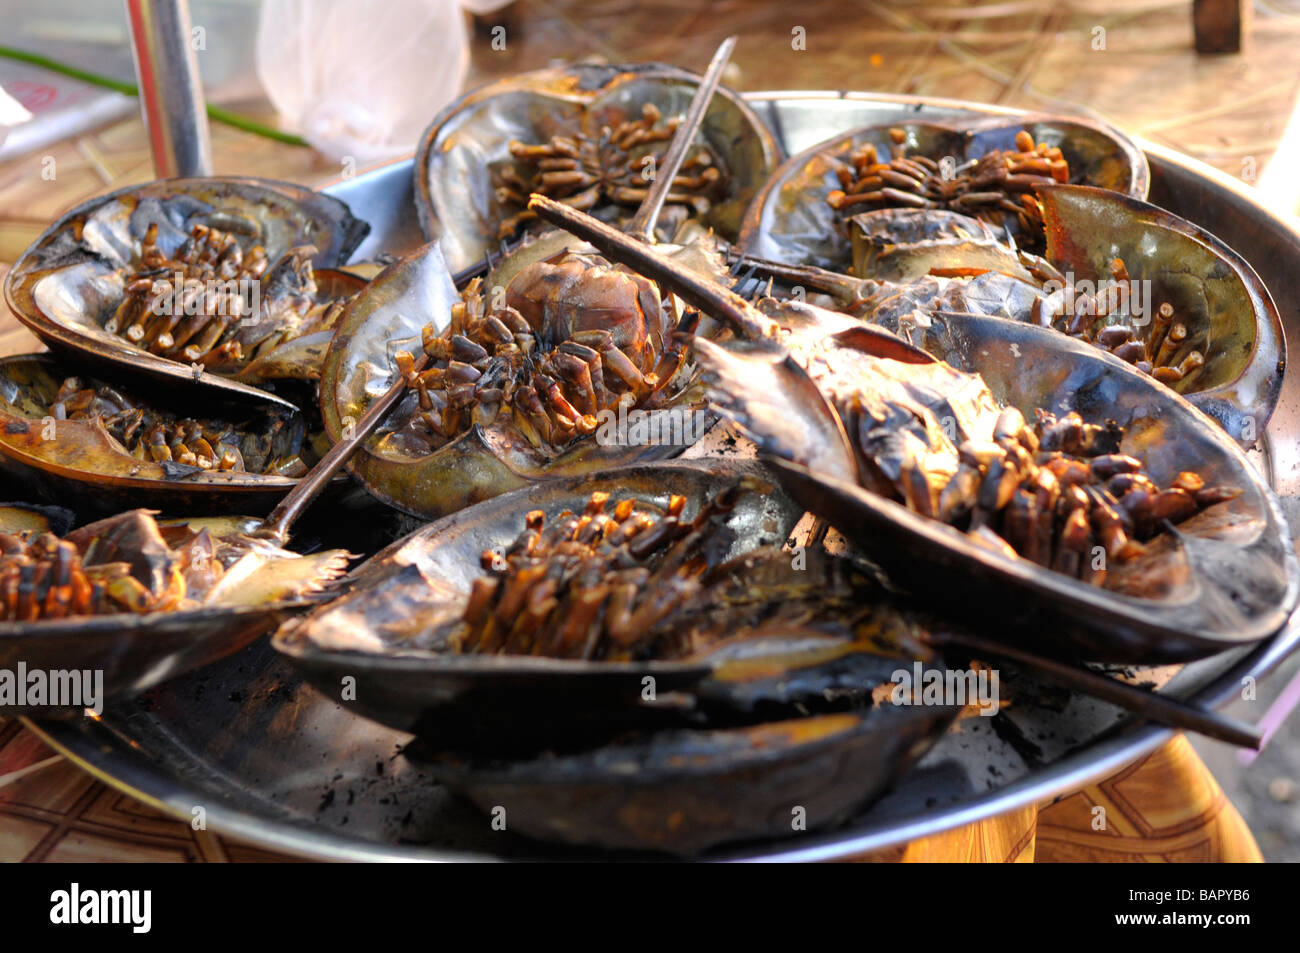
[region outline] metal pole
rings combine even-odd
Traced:
[[[155,172],[158,177],[211,175],[212,171],[210,139],[187,0],[124,0],[129,20],[143,116],[150,142]]]

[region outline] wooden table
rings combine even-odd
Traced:
[[[1131,133],[1177,148],[1248,182],[1264,174],[1280,146],[1279,168],[1296,166],[1291,137],[1284,138],[1300,89],[1295,53],[1300,40],[1300,12],[1287,16],[1271,3],[1254,18],[1246,55],[1199,57],[1192,49],[1191,3],[1166,0],[1010,0],[1006,2],[927,4],[849,0],[789,4],[715,0],[696,2],[601,0],[520,0],[492,21],[506,27],[506,50],[493,50],[486,27],[474,33],[468,86],[563,59],[590,57],[611,62],[661,60],[700,70],[720,40],[734,32],[742,37],[726,81],[738,89],[848,88],[979,100],[1029,109],[1081,112],[1115,123]],[[1048,805],[1033,807],[863,860],[1257,860],[1260,856],[1249,831],[1188,743],[1181,737],[1115,776]],[[109,788],[57,756],[16,722],[0,720],[0,860],[274,860],[276,856],[179,823]],[[92,195],[153,177],[141,121],[133,118],[0,167],[0,274],[58,213]],[[318,185],[337,176],[340,167],[315,153],[216,125],[212,137],[216,173],[261,175]],[[40,349],[34,338],[6,314],[0,317],[0,355]],[[1300,194],[1280,174],[1271,179],[1279,200],[1294,208]],[[1097,806],[1105,807],[1106,829],[1094,830]],[[801,27],[804,49],[791,42]],[[41,176],[53,158],[54,178]]]

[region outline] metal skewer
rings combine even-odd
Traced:
[[[1263,742],[1263,731],[1257,727],[1218,712],[1140,688],[1068,663],[1040,656],[1009,645],[967,633],[943,632],[931,639],[936,646],[958,648],[1017,663],[1066,688],[1109,702],[1151,722],[1190,731],[1248,749],[1258,749]]]
[[[654,179],[646,196],[626,229],[627,233],[648,242],[654,241],[654,230],[659,214],[685,158],[694,141],[695,134],[720,82],[722,73],[731,56],[737,41],[737,36],[730,36],[720,44],[693,97],[680,127],[685,132],[674,137],[661,165],[655,169]]]
[[[265,519],[253,535],[274,540],[282,545],[288,540],[290,527],[320,493],[338,471],[369,436],[406,389],[405,379],[399,376],[384,394],[370,403],[360,419],[313,467],[309,473],[298,482]],[[414,363],[413,370],[417,373],[426,367],[430,359],[427,352],[421,351]]]

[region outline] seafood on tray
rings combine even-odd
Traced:
[[[335,269],[345,262],[369,230],[339,201],[298,186],[266,180],[235,178],[186,178],[162,180],[95,198],[64,214],[26,251],[6,277],[5,295],[15,314],[51,348],[77,358],[172,381],[185,380],[228,392],[258,393],[249,386],[283,378],[315,379],[342,302],[364,285],[364,280]]]
[[[326,363],[320,391],[324,424],[334,440],[400,377],[408,392],[348,466],[376,497],[415,516],[432,517],[535,481],[617,464],[674,456],[700,438],[709,424],[695,372],[684,347],[685,335],[720,331],[633,271],[611,265],[562,232],[553,230],[493,262],[457,296],[446,270],[440,241],[392,265],[346,308]],[[673,133],[667,156],[625,227],[638,241],[650,243],[697,131],[708,126],[720,75],[735,41],[722,43]],[[720,281],[725,275],[719,240],[706,231],[687,229],[664,251],[689,268]]]
[[[253,537],[213,535],[202,525],[197,529],[184,522],[159,524],[148,510],[133,510],[78,528],[60,538],[51,532],[0,532],[0,620],[7,622],[33,622],[124,613],[185,612],[208,606],[238,606],[271,603],[319,592],[323,583],[341,574],[346,562],[341,553],[305,558]]]
[[[1149,177],[1141,151],[1115,130],[1078,120],[1027,116],[1014,119],[983,118],[964,125],[919,123],[864,127],[813,147],[782,165],[750,208],[738,244],[748,255],[783,265],[794,284],[828,292],[841,307],[914,337],[911,326],[935,310],[988,314],[1048,326],[1096,343],[1185,395],[1247,447],[1262,433],[1280,394],[1286,356],[1280,314],[1250,264],[1212,234],[1144,201]],[[846,278],[818,274],[817,268],[852,275]]]
[[[348,554],[336,549],[302,555],[245,534],[241,522],[224,519],[156,520],[154,512],[138,508],[67,531],[70,513],[42,517],[47,511],[11,505],[0,509],[0,667],[14,670],[20,663],[30,670],[102,670],[104,697],[114,702],[130,698],[168,678],[232,654],[275,627],[288,614],[321,599],[346,569]],[[18,702],[18,710],[50,714],[62,709],[53,700]]]
[[[146,387],[129,387],[79,373],[47,354],[0,358],[0,467],[30,494],[89,513],[112,513],[131,506],[155,505],[173,514],[266,510],[298,481],[318,457],[302,413],[270,397],[259,404],[208,402],[200,409],[192,396]]]
[[[5,277],[8,306],[53,352],[0,358],[0,474],[13,498],[67,505],[0,504],[0,668],[100,669],[115,701],[236,652],[269,631],[279,659],[350,712],[412,737],[401,753],[419,773],[489,812],[504,806],[514,833],[575,846],[693,857],[722,845],[790,835],[793,805],[810,831],[827,831],[872,804],[977,705],[950,698],[901,697],[898,675],[976,676],[989,658],[1174,725],[1208,723],[1067,662],[1175,664],[1262,640],[1279,631],[1300,601],[1300,561],[1271,483],[1247,457],[1279,399],[1287,359],[1280,312],[1250,265],[1216,236],[1145,201],[1151,176],[1142,150],[1115,129],[1077,118],[1013,114],[861,126],[781,162],[781,104],[766,103],[776,136],[742,97],[717,85],[735,42],[727,39],[703,76],[666,66],[559,66],[497,81],[463,96],[432,121],[414,162],[414,204],[429,245],[344,271],[370,229],[336,199],[286,182],[228,177],[166,179],[93,198],[59,217]],[[346,464],[356,495],[335,494],[289,549],[288,530]],[[340,515],[358,499],[386,514],[363,530]],[[672,462],[720,420],[727,424],[692,459]],[[373,554],[349,572],[346,543]],[[1252,737],[1220,719],[1221,737]]]
[[[407,385],[406,394],[349,464],[350,470],[376,497],[415,515],[436,516],[537,480],[616,464],[676,455],[704,434],[706,428],[702,390],[679,334],[696,328],[696,318],[646,280],[588,254],[563,252],[555,259],[528,263],[500,293],[489,295],[477,280],[457,295],[436,245],[430,245],[381,273],[346,312],[326,363],[321,386],[322,415],[327,431],[337,441],[349,420],[359,420],[370,400],[400,377]],[[629,419],[656,439],[628,439]]]
[[[862,127],[820,143],[785,161],[768,179],[747,212],[736,244],[748,254],[759,258],[844,271],[851,265],[851,236],[857,217],[895,210],[946,211],[984,221],[1002,237],[1012,236],[1018,247],[1039,252],[1045,239],[1036,188],[1053,181],[1089,185],[1145,200],[1150,174],[1142,150],[1116,129],[1080,119],[1034,115],[1022,117],[980,117],[966,121],[894,123]]]
[[[530,193],[540,192],[622,225],[633,216],[660,171],[677,125],[701,78],[693,73],[662,65],[610,66],[577,64],[504,78],[465,95],[438,115],[422,138],[414,163],[417,212],[427,238],[439,240],[451,271],[458,272],[477,263],[503,239],[530,231],[536,220],[526,207]],[[688,220],[734,239],[746,207],[779,160],[779,150],[769,130],[740,97],[725,88],[716,91],[665,196],[666,211],[657,224],[659,237],[670,240]]]
[[[876,253],[911,260],[912,279],[882,283],[848,309],[919,342],[927,314],[937,311],[991,315],[1049,327],[1110,352],[1188,398],[1246,447],[1257,441],[1280,396],[1287,355],[1280,315],[1266,288],[1248,264],[1222,242],[1188,222],[1143,202],[1100,190],[1070,186],[1049,186],[1038,190],[1047,228],[1047,244],[1043,258],[1019,254],[1019,262],[981,261],[954,245],[950,258],[941,241],[916,243],[905,249],[882,242],[871,246]],[[965,260],[971,268],[952,267]]]
[[[791,494],[867,550],[902,585],[928,590],[937,585],[971,617],[996,619],[1014,604],[1022,638],[1034,619],[1058,649],[1105,660],[1188,658],[1276,631],[1300,597],[1300,572],[1278,501],[1259,474],[1222,430],[1163,385],[1111,354],[1046,328],[978,315],[934,316],[920,348],[871,323],[807,304],[769,300],[756,307],[581,214],[535,198],[536,210],[730,326],[743,340],[719,344],[696,338],[692,349],[711,380],[714,407],[744,428],[767,454]]]
[[[923,339],[930,316],[936,313],[988,315],[1048,327],[1108,351],[1183,395],[1216,420],[1245,447],[1256,442],[1279,399],[1287,354],[1280,314],[1266,288],[1248,263],[1222,242],[1196,226],[1147,203],[1109,191],[1080,186],[1055,184],[1034,187],[1045,225],[1046,245],[1041,257],[1007,244],[983,221],[943,209],[884,209],[853,218],[854,276],[808,266],[750,260],[750,265],[779,276],[784,286],[809,289],[829,297],[831,306],[881,325],[917,343]]]
[[[453,515],[416,532],[355,571],[345,594],[280,628],[273,644],[317,685],[333,685],[344,670],[359,680],[353,709],[418,736],[405,754],[481,805],[488,790],[500,791],[526,834],[603,847],[694,853],[719,843],[779,832],[769,817],[805,788],[828,759],[848,758],[862,769],[849,781],[824,787],[811,826],[829,826],[880,793],[958,717],[960,705],[889,705],[891,672],[917,662],[933,668],[923,625],[852,561],[814,548],[800,554],[782,545],[800,512],[754,469],[698,462],[692,464],[642,465],[534,485]],[[571,799],[580,789],[597,808],[574,825]],[[643,806],[634,813],[616,809],[630,799]]]

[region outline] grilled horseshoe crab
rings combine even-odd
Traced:
[[[752,470],[711,462],[621,468],[537,485],[443,518],[388,548],[352,574],[344,596],[279,631],[274,644],[324,690],[332,691],[344,666],[358,678],[357,699],[345,701],[364,715],[437,743],[458,747],[564,745],[593,731],[603,736],[622,723],[678,723],[705,710],[711,720],[745,718],[740,712],[820,697],[830,675],[814,666],[847,659],[872,647],[878,655],[922,644],[903,614],[883,607],[871,614],[877,625],[865,626],[864,593],[880,595],[849,563],[779,549],[801,514],[783,494],[764,493]],[[676,699],[656,704],[655,696],[691,690],[700,704],[684,712]],[[655,681],[655,693],[644,694],[646,676]]]
[[[1047,246],[1043,258],[1013,252],[1005,246],[972,243],[949,237],[936,237],[904,247],[864,241],[857,250],[858,273],[876,274],[882,261],[908,276],[906,280],[874,282],[809,275],[808,280],[828,286],[850,311],[916,340],[923,335],[926,316],[936,311],[986,314],[1051,327],[1104,349],[1184,395],[1247,447],[1259,439],[1280,394],[1286,355],[1280,316],[1266,288],[1246,261],[1213,236],[1192,224],[1146,203],[1113,192],[1078,186],[1049,186],[1036,189],[1046,225]]]
[[[850,218],[863,213],[885,222],[884,229],[892,228],[890,210],[945,211],[986,220],[1001,234],[1013,234],[1021,247],[1042,247],[1041,211],[1032,196],[1035,186],[1061,180],[1098,187],[1145,199],[1150,175],[1143,152],[1117,130],[1083,120],[1046,116],[992,117],[959,123],[904,123],[863,127],[821,143],[786,161],[773,173],[746,213],[737,245],[756,257],[843,271],[850,265]]]
[[[962,617],[1005,626],[1031,645],[1101,661],[1182,661],[1269,636],[1285,622],[1300,595],[1300,571],[1277,499],[1235,444],[1205,416],[1172,391],[1113,355],[1045,328],[975,315],[935,315],[921,350],[879,328],[811,305],[768,301],[762,311],[581,215],[535,200],[539,212],[732,326],[748,340],[727,347],[696,339],[694,352],[713,378],[716,405],[753,435],[792,495],[872,554],[899,584],[918,592],[943,594],[944,605]],[[1083,569],[1060,552],[1086,533],[1085,552],[1107,570],[1100,587],[1074,577]],[[1005,546],[979,531],[986,525],[998,536]]]
[[[78,373],[47,354],[0,358],[0,468],[30,492],[53,502],[67,503],[86,513],[108,513],[149,502],[176,513],[264,511],[296,483],[316,457],[301,414],[269,400],[253,411],[246,405],[211,405],[190,415],[168,407],[176,401],[175,393],[124,387]]]
[[[183,178],[157,181],[95,198],[66,213],[27,250],[6,277],[5,296],[16,316],[53,349],[77,358],[123,366],[174,383],[181,380],[260,397],[252,385],[283,377],[315,379],[329,334],[339,314],[339,302],[359,290],[362,280],[332,269],[345,261],[369,230],[340,201],[291,184],[246,178]]]
[[[536,481],[606,466],[675,455],[700,437],[707,425],[702,392],[676,332],[695,327],[693,313],[678,314],[676,302],[642,278],[592,256],[568,252],[524,266],[508,285],[487,293],[477,281],[458,297],[435,244],[387,268],[346,310],[325,364],[321,387],[323,421],[331,439],[338,441],[349,421],[359,420],[369,401],[386,390],[401,375],[410,391],[348,465],[351,471],[377,498],[414,515],[433,517]],[[428,365],[417,368],[412,355],[427,356]]]
[[[440,113],[423,137],[414,162],[417,211],[426,236],[438,240],[453,273],[475,265],[503,239],[527,229],[533,218],[526,208],[528,196],[536,190],[615,222],[629,218],[643,199],[668,148],[668,142],[700,79],[694,74],[664,65],[612,66],[579,64],[510,76],[469,93]],[[720,88],[667,198],[667,211],[658,224],[661,238],[671,238],[685,219],[693,219],[729,239],[736,236],[744,210],[779,160],[779,150],[770,132],[738,95]]]
[[[443,518],[399,542],[353,573],[344,595],[280,629],[273,642],[321,690],[334,695],[343,673],[356,679],[356,693],[342,702],[362,714],[419,736],[408,756],[431,761],[437,776],[480,803],[486,789],[510,789],[512,803],[534,818],[517,829],[539,836],[601,846],[694,852],[718,842],[790,831],[770,821],[830,758],[847,757],[864,772],[825,787],[815,824],[832,824],[883,789],[958,714],[953,706],[873,707],[902,659],[912,665],[925,636],[909,615],[884,602],[882,592],[844,560],[780,548],[802,512],[761,482],[760,470],[710,463],[638,466],[540,484]],[[575,800],[557,805],[562,789],[608,806],[629,792],[648,809],[643,816],[574,817]]]
[[[6,521],[0,534],[0,668],[17,671],[20,663],[29,671],[102,670],[104,696],[110,699],[130,697],[162,681],[237,651],[280,621],[288,611],[308,605],[345,569],[346,554],[336,550],[303,556],[237,533],[223,533],[198,522],[156,522],[150,510],[134,510],[58,535],[52,530]],[[25,700],[0,698],[0,710],[45,711],[59,706],[29,693]]]

